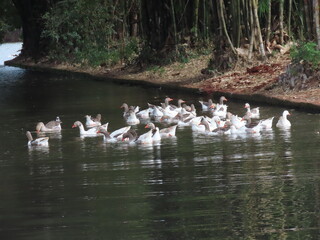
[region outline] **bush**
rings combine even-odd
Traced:
[[[93,0],[89,2],[85,0],[64,0],[59,2],[48,12],[43,17],[45,24],[45,28],[42,34],[42,38],[48,39],[50,43],[48,51],[49,59],[54,60],[79,63],[92,66],[113,65],[121,61],[130,62],[137,56],[139,49],[139,42],[135,39],[128,39],[124,37],[119,39],[115,32],[115,25],[119,19],[112,19],[114,7],[110,5],[108,1]]]
[[[320,52],[318,49],[317,51],[317,46],[315,43],[311,42],[306,42],[308,43],[303,43],[298,45],[298,46],[293,47],[290,53],[293,62],[296,63],[303,61],[304,62],[310,65],[311,65],[312,68],[319,68],[320,62]]]

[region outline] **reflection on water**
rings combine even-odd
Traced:
[[[103,121],[110,122],[111,130],[125,126],[120,107],[123,102],[146,107],[147,101],[159,105],[167,95],[183,99],[190,103],[198,103],[198,96],[176,91],[124,86],[63,75],[55,75],[26,71],[8,72],[3,67],[0,72],[5,72],[6,78],[0,81],[1,116],[0,121],[3,131],[0,131],[0,189],[3,195],[0,199],[1,239],[213,239],[316,239],[319,235],[319,217],[315,214],[320,207],[320,201],[318,192],[320,180],[319,147],[319,135],[314,133],[319,129],[319,114],[307,114],[297,111],[290,119],[293,127],[287,131],[275,128],[256,134],[237,134],[210,136],[193,132],[190,127],[177,128],[177,138],[168,138],[155,145],[144,145],[104,142],[102,137],[80,137],[79,131],[71,128],[73,122],[87,114],[102,113]],[[37,122],[55,118],[59,115],[64,124],[61,133],[42,134],[50,137],[48,148],[26,147],[25,131],[34,129]],[[261,117],[280,116],[284,109],[261,105]],[[229,110],[239,115],[244,114],[241,102],[230,101]],[[144,123],[134,127],[138,133],[145,133]],[[168,124],[158,123],[160,129]]]

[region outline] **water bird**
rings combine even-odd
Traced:
[[[48,143],[49,137],[42,137],[34,139],[33,138],[29,130],[28,132],[27,130],[26,135],[28,139],[28,146],[48,146]]]
[[[80,121],[76,121],[72,126],[72,128],[74,128],[78,127],[80,132],[80,135],[87,135],[94,136],[98,136],[97,131],[97,127],[90,128],[87,130],[85,130],[83,125]]]
[[[260,116],[260,111],[259,107],[254,108],[252,109],[251,110],[250,105],[249,103],[245,103],[244,109],[245,107],[247,110],[247,112],[251,113],[251,118],[259,118]]]
[[[282,116],[281,115],[276,125],[277,127],[282,128],[290,128],[291,126],[291,122],[287,119],[288,118],[286,117],[291,115],[288,110],[284,110]]]
[[[62,123],[59,117],[56,117],[56,120],[49,121],[49,122],[45,124],[42,122],[38,122],[36,126],[36,130],[38,133],[41,132],[60,132],[62,128],[61,127],[61,123]]]
[[[85,116],[86,120],[86,126],[87,128],[91,128],[101,126],[101,114],[97,114],[95,118],[94,118],[89,115],[87,115]]]

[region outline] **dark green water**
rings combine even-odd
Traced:
[[[120,107],[123,102],[145,108],[147,102],[158,104],[167,96],[184,99],[189,103],[195,103],[200,115],[199,96],[186,93],[114,84],[75,77],[28,71],[15,68],[1,67],[0,72],[0,224],[0,239],[211,239],[320,239],[320,134],[320,115],[291,110],[292,129],[288,132],[281,131],[274,126],[272,131],[264,132],[259,136],[236,137],[228,136],[197,136],[187,127],[177,129],[177,139],[167,139],[157,146],[145,147],[103,143],[102,138],[80,138],[78,129],[70,128],[75,120],[83,121],[86,114],[102,114],[103,122],[109,122],[109,129],[113,130],[125,125]],[[26,131],[35,129],[36,122],[53,120],[57,116],[61,117],[63,129],[61,135],[51,135],[48,148],[30,150],[27,146]],[[284,109],[260,104],[262,118],[280,115]],[[228,103],[230,111],[240,115],[244,115],[243,103],[230,99]],[[139,125],[136,131],[145,132],[143,125]]]

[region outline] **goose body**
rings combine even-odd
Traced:
[[[61,122],[59,117],[57,117],[56,120],[50,121],[46,124],[45,124],[42,122],[38,122],[36,126],[36,130],[38,133],[41,132],[60,132],[61,130]]]
[[[127,126],[114,131],[112,133],[108,133],[104,128],[98,128],[100,129],[96,132],[99,134],[99,133],[103,134],[103,138],[105,142],[118,142],[122,140],[124,134],[130,130],[131,126]]]
[[[83,124],[79,121],[75,121],[72,127],[73,128],[74,128],[78,127],[80,132],[80,135],[86,135],[95,136],[99,135],[97,133],[97,127],[94,127],[87,130],[85,130]]]
[[[86,119],[86,123],[85,123],[87,128],[92,128],[96,127],[101,126],[101,114],[97,114],[96,118],[92,118],[90,115],[86,115],[85,117]]]
[[[273,124],[273,121],[274,117],[272,117],[261,121],[261,124],[262,128],[267,129],[271,129]]]
[[[130,110],[129,109],[128,114],[126,117],[126,123],[129,125],[136,125],[140,123],[140,121],[137,117],[135,112],[133,111],[135,110]]]
[[[140,144],[152,144],[153,142],[153,137],[152,139],[153,131],[151,128],[148,132],[141,135],[137,138],[136,142]]]
[[[125,133],[122,136],[122,142],[131,143],[135,143],[136,139],[137,141],[138,136],[135,130],[131,129],[129,130]]]
[[[245,108],[247,109],[247,113],[249,112],[251,114],[251,118],[259,118],[260,116],[260,112],[259,107],[254,108],[252,109],[250,108],[250,104],[248,103],[246,103],[244,107]]]
[[[151,123],[148,123],[145,127],[145,128],[149,128],[152,129],[152,138],[154,143],[157,142],[161,141],[161,139],[160,132],[158,127],[157,126],[156,128],[154,124],[150,122]]]
[[[26,135],[28,139],[28,146],[48,146],[48,143],[49,137],[42,137],[34,139],[33,138],[29,130],[28,132],[27,130]]]
[[[288,114],[289,115],[291,114],[286,110],[285,110],[282,115],[282,117],[281,115],[276,125],[277,127],[282,128],[289,128],[291,127],[291,123],[287,118]]]
[[[213,103],[212,99],[209,99],[207,102],[203,101],[199,101],[200,105],[201,103],[202,111],[209,111],[211,107],[212,108],[213,107]]]

